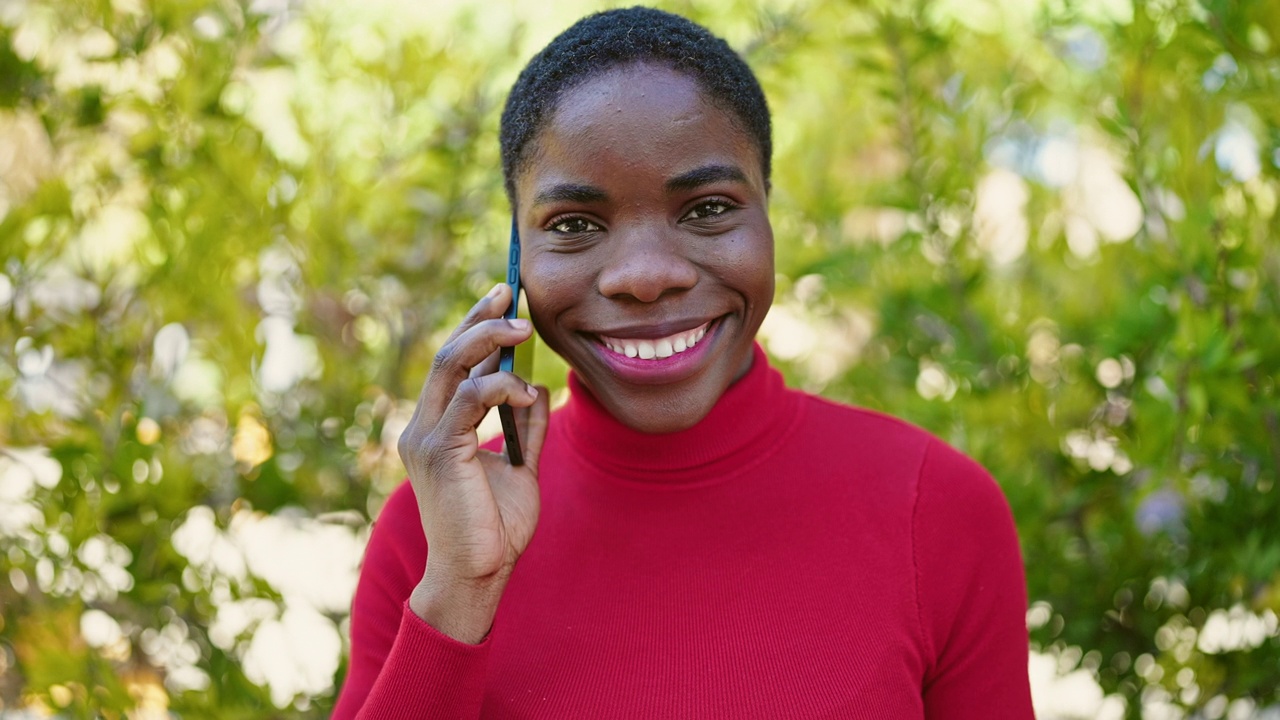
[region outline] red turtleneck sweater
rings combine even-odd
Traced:
[[[352,609],[350,669],[333,717],[390,718],[1031,718],[1023,569],[1010,512],[997,486],[981,467],[927,433],[902,421],[788,390],[758,346],[752,368],[696,427],[669,435],[641,434],[617,423],[571,375],[571,400],[553,415],[540,465],[541,512],[535,536],[514,570],[487,639],[475,646],[442,635],[407,609],[406,601],[423,572],[428,553],[412,490],[407,482],[389,498],[371,537]]]

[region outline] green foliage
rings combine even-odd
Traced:
[[[393,447],[437,347],[467,305],[500,275],[506,224],[495,138],[499,104],[521,61],[574,16],[567,13],[546,27],[459,10],[447,21],[407,7],[318,2],[287,13],[264,3],[28,1],[0,9],[0,568],[0,708],[45,707],[78,718],[167,706],[187,717],[323,716],[333,701],[333,683],[274,684],[253,669],[253,638],[270,623],[314,622],[337,638],[345,605],[313,599],[307,612],[248,549],[249,531],[267,518],[354,543],[403,474]],[[1017,519],[1027,565],[1033,646],[1089,673],[1137,718],[1145,701],[1221,716],[1228,700],[1280,703],[1280,490],[1280,257],[1275,242],[1280,181],[1280,4],[1208,1],[845,3],[811,0],[764,8],[742,0],[665,3],[727,36],[759,72],[776,117],[774,220],[780,289],[762,339],[794,384],[916,421],[975,456],[1000,480]],[[565,366],[540,348],[536,379],[561,389]],[[1223,644],[1225,621],[1261,626]],[[220,612],[234,605],[250,618],[237,625]]]

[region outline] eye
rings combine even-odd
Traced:
[[[591,232],[595,232],[601,230],[600,226],[582,217],[571,216],[554,220],[548,225],[548,229],[554,232],[564,234],[579,234]]]
[[[689,210],[684,219],[689,220],[698,220],[705,219],[721,215],[736,207],[736,206],[725,200],[721,199],[711,199],[699,203]]]

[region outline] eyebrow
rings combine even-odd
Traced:
[[[667,192],[685,191],[695,189],[704,185],[727,181],[747,184],[747,179],[742,170],[735,166],[729,165],[706,165],[686,172],[669,179],[665,185]]]
[[[604,191],[594,186],[582,184],[566,183],[560,183],[538,193],[533,202],[533,207],[558,202],[581,203],[596,203],[605,201],[609,198]]]
[[[683,173],[667,180],[664,188],[669,192],[675,192],[692,190],[702,186],[719,182],[733,182],[748,183],[747,178],[741,169],[732,165],[706,165]],[[597,203],[607,201],[609,196],[600,188],[590,185],[574,183],[559,183],[544,190],[535,195],[533,207],[559,202],[576,203]]]

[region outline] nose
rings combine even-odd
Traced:
[[[600,294],[612,298],[630,298],[650,304],[667,294],[691,289],[698,281],[698,267],[687,255],[688,249],[676,234],[665,228],[661,229],[650,227],[638,228],[631,232],[619,233],[615,230],[612,251],[598,277],[598,286]]]

